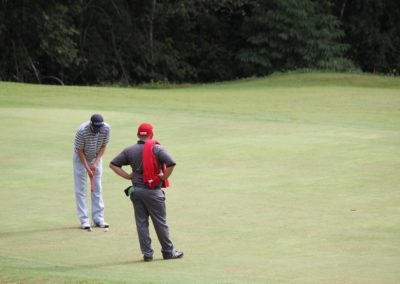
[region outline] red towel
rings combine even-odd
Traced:
[[[144,146],[143,151],[142,158],[143,164],[143,181],[148,188],[153,188],[159,185],[161,179],[158,175],[160,171],[156,158],[153,152],[153,148],[155,144],[161,144],[155,140],[147,140]],[[168,180],[164,180],[162,186],[166,188],[170,185],[169,184]],[[163,164],[162,170],[164,174],[167,165]]]

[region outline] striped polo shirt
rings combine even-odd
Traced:
[[[74,145],[75,151],[78,149],[83,149],[87,160],[89,162],[93,161],[97,156],[102,146],[109,143],[110,131],[110,126],[105,122],[103,129],[98,133],[93,133],[90,128],[90,120],[82,124],[78,129],[75,138]]]

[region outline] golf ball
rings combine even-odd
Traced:
[[[109,228],[105,228],[104,231],[104,232],[108,232],[109,230]]]

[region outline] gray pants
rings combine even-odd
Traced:
[[[174,247],[169,237],[169,229],[167,224],[166,215],[165,195],[163,191],[159,189],[135,188],[135,190],[130,197],[133,203],[135,218],[140,245],[141,250],[143,255],[148,256],[152,256],[154,251],[151,246],[151,240],[149,230],[149,217],[151,217],[157,236],[162,248],[162,253],[171,253],[174,251]]]
[[[88,177],[87,172],[84,166],[80,160],[78,154],[74,152],[73,155],[74,182],[74,188],[76,200],[76,206],[78,218],[79,218],[82,225],[89,225],[90,223],[88,214],[88,210],[86,200],[86,194],[87,192],[86,185]],[[102,196],[102,187],[101,183],[102,171],[102,161],[100,161],[98,165],[94,179],[94,189],[91,193],[91,197],[92,217],[93,221],[100,224],[104,222],[104,204]]]

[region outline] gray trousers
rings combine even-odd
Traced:
[[[78,154],[74,151],[73,156],[74,182],[74,189],[75,193],[77,214],[80,221],[82,225],[90,225],[90,220],[88,214],[87,201],[86,203],[87,190],[86,186],[88,178],[87,172],[79,158]],[[102,196],[102,187],[101,183],[102,171],[102,161],[100,161],[97,168],[96,174],[94,178],[94,189],[91,193],[91,198],[92,218],[94,222],[100,224],[104,222],[104,204]]]
[[[135,190],[130,197],[132,201],[134,209],[136,225],[142,254],[146,256],[152,256],[154,251],[151,246],[151,240],[149,230],[149,217],[151,218],[159,241],[162,248],[162,253],[171,253],[175,250],[173,244],[169,237],[169,229],[167,224],[166,215],[165,195],[163,191],[159,189],[135,188]]]

